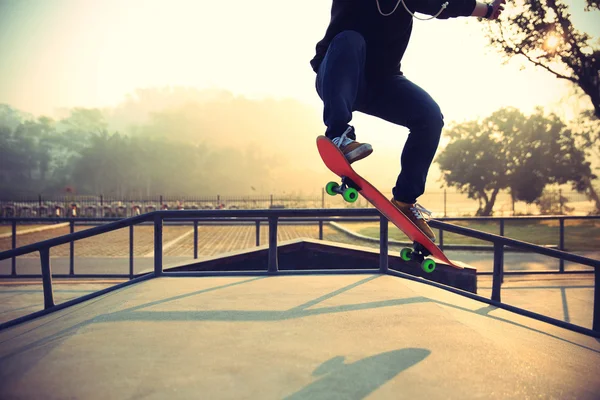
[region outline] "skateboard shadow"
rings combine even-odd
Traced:
[[[370,394],[403,371],[422,361],[430,355],[431,351],[423,348],[406,348],[382,353],[358,360],[352,363],[344,363],[345,357],[338,356],[324,362],[313,372],[313,376],[319,376],[322,378],[284,398],[288,400],[319,399],[362,399]]]

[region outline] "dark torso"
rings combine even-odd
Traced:
[[[405,10],[401,3],[394,13],[386,17],[379,13],[376,0],[333,0],[330,24],[323,39],[317,44],[315,57],[311,61],[312,68],[316,71],[325,55],[332,39],[341,32],[347,30],[352,30],[361,34],[366,41],[367,49],[366,72],[367,76],[392,75],[400,74],[400,63],[408,44],[412,28],[412,17]],[[397,0],[379,0],[382,12],[386,14],[392,11],[397,4]]]
[[[410,38],[412,27],[412,17],[398,0],[379,0],[381,14],[378,8],[378,2],[374,0],[333,0],[331,14],[331,19],[324,38],[316,45],[316,55],[310,63],[316,72],[333,38],[342,31],[351,30],[358,32],[364,37],[367,47],[366,74],[370,77],[401,74],[400,70],[402,58],[405,52]],[[447,0],[403,0],[412,12],[417,12],[443,19],[471,15],[475,7],[475,0],[455,0],[447,1],[446,8],[441,8]],[[396,10],[389,16],[381,15],[391,13],[397,5]]]

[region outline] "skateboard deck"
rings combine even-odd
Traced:
[[[351,189],[355,189],[384,215],[390,221],[409,237],[413,244],[414,252],[410,251],[409,258],[413,255],[416,261],[426,261],[425,257],[437,262],[459,269],[464,269],[460,262],[449,260],[439,247],[420,230],[417,226],[392,204],[388,198],[355,171],[337,146],[326,137],[322,135],[316,139],[318,151],[326,166],[342,179],[342,185],[338,186],[335,182],[330,182],[333,191],[343,195],[345,200],[354,201],[355,192]],[[426,265],[422,264],[424,271],[431,272],[426,270]],[[330,194],[330,188],[327,189]]]

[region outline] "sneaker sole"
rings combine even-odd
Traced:
[[[350,164],[357,161],[365,158],[370,155],[373,151],[372,146],[368,144],[363,144],[352,151],[344,155]]]

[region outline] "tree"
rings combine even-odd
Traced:
[[[36,120],[27,120],[20,122],[13,130],[7,125],[0,124],[0,173],[2,177],[2,191],[6,193],[28,193],[43,190],[47,185],[52,173],[51,166],[54,141],[57,135],[54,125],[54,121],[46,117],[41,117]]]
[[[579,135],[583,141],[584,145],[594,152],[596,157],[600,159],[600,119],[595,116],[591,110],[586,110],[581,112],[573,125]]]
[[[36,120],[10,107],[0,105],[0,181],[15,190],[18,184],[37,194],[46,188],[46,193],[56,192],[66,186],[75,187],[78,194],[96,194],[132,196],[145,196],[159,194],[198,195],[245,195],[251,190],[263,193],[315,188],[315,175],[326,179],[327,171],[322,166],[312,141],[298,140],[292,146],[276,146],[282,139],[282,127],[285,127],[285,137],[303,137],[308,132],[322,131],[319,116],[310,107],[293,100],[250,100],[220,91],[199,91],[195,89],[182,88],[174,90],[140,90],[136,98],[116,108],[102,110],[78,108],[69,110],[67,117],[52,123],[55,132],[42,138],[32,134],[37,129],[41,135],[41,128],[30,125],[19,128],[36,138],[31,143],[15,136],[14,132],[23,122]],[[46,182],[32,181],[7,172],[6,168],[37,178],[46,175]],[[35,149],[47,149],[49,158],[36,153]],[[30,150],[19,153],[18,148]],[[8,193],[0,187],[1,194]]]
[[[13,131],[18,126],[25,120],[31,120],[35,118],[31,115],[17,110],[6,104],[0,104],[0,126],[4,126]]]
[[[496,112],[481,122],[471,121],[452,127],[447,134],[450,138],[450,142],[436,160],[440,167],[446,184],[468,194],[469,198],[480,200],[478,215],[491,215],[497,196],[501,190],[509,189],[514,199],[531,203],[540,197],[547,184],[564,184],[570,181],[576,190],[582,191],[585,187],[585,183],[595,177],[591,172],[590,165],[585,159],[586,153],[576,146],[576,137],[556,115],[545,116],[539,108],[534,115],[527,117],[514,108],[506,108]]]
[[[514,4],[514,13],[506,12],[502,18],[491,23],[488,36],[492,45],[499,49],[509,58],[515,55],[521,55],[529,62],[548,71],[558,78],[568,80],[578,87],[590,98],[596,117],[600,118],[600,49],[593,46],[589,35],[576,29],[572,22],[568,7],[560,0],[523,0]],[[599,0],[587,0],[586,12],[596,12],[600,9]]]

